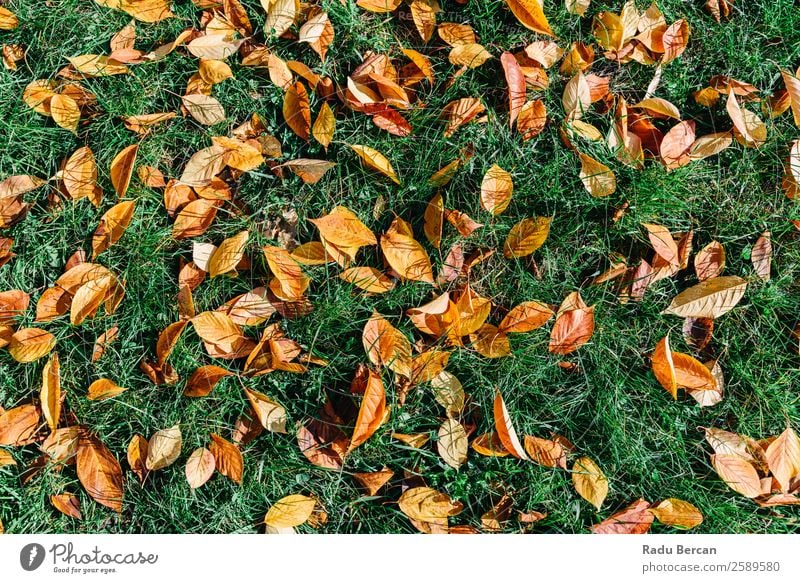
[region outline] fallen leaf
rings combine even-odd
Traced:
[[[210,479],[215,470],[215,458],[207,448],[197,448],[190,456],[187,461],[185,468],[185,475],[190,488],[195,489],[200,487]]]
[[[588,501],[599,511],[608,493],[608,480],[594,461],[590,458],[585,456],[578,459],[573,463],[572,472],[572,479],[575,489],[581,497]]]
[[[171,465],[176,461],[180,454],[182,445],[182,436],[179,425],[175,425],[169,428],[155,432],[149,441],[149,445],[145,465],[148,471],[153,471],[162,469]]]

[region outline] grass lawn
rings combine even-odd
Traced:
[[[515,510],[547,512],[533,532],[580,533],[641,497],[651,502],[673,497],[692,502],[704,515],[704,523],[691,532],[784,533],[800,530],[799,507],[761,508],[728,487],[711,466],[702,427],[716,427],[759,438],[780,434],[788,423],[800,430],[800,358],[793,330],[800,314],[800,233],[791,221],[800,219],[800,207],[783,193],[781,178],[790,143],[800,136],[790,111],[773,119],[752,105],[766,123],[768,140],[758,149],[736,143],[717,155],[668,172],[652,158],[639,170],[620,164],[601,142],[587,150],[616,173],[617,191],[607,198],[592,198],[581,184],[578,158],[559,140],[564,83],[557,66],[548,69],[550,88],[539,93],[549,114],[545,131],[527,142],[509,128],[506,84],[498,56],[545,37],[525,29],[500,0],[443,2],[438,21],[469,23],[493,59],[447,83],[458,68],[447,61],[448,47],[437,38],[424,45],[408,18],[366,12],[350,0],[321,0],[337,35],[324,62],[304,43],[264,38],[264,10],[257,0],[242,0],[260,42],[287,59],[298,59],[342,85],[369,50],[401,57],[400,45],[429,55],[437,80],[418,86],[418,104],[404,113],[414,130],[407,138],[388,135],[363,114],[339,106],[334,140],[326,152],[313,139],[305,143],[286,126],[281,110],[284,94],[263,69],[241,66],[238,55],[228,59],[235,77],[214,86],[213,94],[225,108],[227,121],[207,128],[184,115],[157,126],[140,141],[137,164],[156,166],[168,177],[179,177],[190,156],[257,113],[283,147],[282,161],[303,157],[337,162],[318,184],[305,184],[292,175],[281,181],[264,165],[235,182],[236,206],[224,206],[200,241],[218,242],[248,228],[252,268],[234,277],[207,278],[193,293],[197,312],[209,310],[270,280],[261,246],[276,245],[270,226],[287,209],[298,213],[297,240],[318,240],[318,230],[308,221],[344,204],[379,236],[397,215],[410,222],[438,271],[451,244],[500,249],[511,227],[525,217],[552,216],[549,238],[530,258],[506,259],[500,251],[472,270],[471,288],[505,310],[530,299],[556,305],[576,289],[595,310],[596,330],[588,343],[566,357],[547,352],[551,323],[531,333],[512,335],[512,356],[488,360],[469,347],[453,349],[447,368],[463,383],[476,436],[493,430],[492,399],[499,388],[519,434],[545,437],[558,432],[598,463],[609,480],[609,495],[599,511],[576,494],[569,472],[505,457],[485,457],[470,449],[468,461],[456,470],[445,464],[436,449],[436,433],[446,415],[426,382],[413,389],[400,407],[391,373],[383,372],[391,416],[336,472],[311,465],[298,448],[293,425],[315,417],[328,396],[348,400],[355,367],[368,363],[360,334],[375,309],[415,342],[423,338],[404,313],[441,293],[425,283],[400,283],[386,294],[367,296],[339,278],[336,263],[307,269],[314,312],[295,320],[280,319],[286,334],[329,363],[300,376],[280,371],[252,378],[238,374],[224,378],[206,398],[183,397],[186,380],[198,366],[215,364],[240,373],[242,363],[211,358],[189,325],[169,358],[181,380],[158,387],[139,369],[142,360],[154,360],[158,333],[179,318],[177,299],[179,261],[192,259],[192,239],[174,240],[161,189],[145,187],[135,174],[126,197],[138,200],[133,220],[121,240],[96,259],[125,281],[126,295],[118,310],[71,326],[68,315],[35,325],[35,301],[63,272],[68,258],[81,248],[91,256],[91,238],[101,216],[116,202],[109,175],[110,160],[124,147],[139,141],[119,117],[179,109],[186,84],[199,62],[182,47],[160,61],[131,66],[131,74],[81,80],[98,99],[97,113],[73,134],[24,105],[22,91],[34,79],[53,79],[73,55],[109,53],[108,40],[132,18],[87,0],[11,0],[2,4],[18,16],[20,26],[0,33],[0,44],[20,44],[27,50],[16,71],[0,70],[0,180],[13,175],[54,176],[63,160],[84,144],[94,151],[105,196],[98,209],[85,200],[48,204],[57,192],[54,181],[24,197],[32,205],[26,217],[0,234],[13,239],[16,256],[0,269],[0,291],[19,289],[31,294],[31,305],[16,325],[43,327],[57,338],[66,411],[98,436],[121,462],[125,475],[123,513],[117,514],[90,499],[72,468],[46,467],[23,485],[20,474],[41,454],[35,445],[6,448],[18,464],[0,468],[0,518],[7,532],[216,533],[263,532],[263,515],[276,500],[295,492],[315,496],[328,515],[325,525],[297,527],[302,532],[355,533],[408,533],[417,531],[397,506],[405,470],[465,505],[451,523],[481,527],[480,516],[507,493]],[[742,276],[750,282],[742,302],[717,321],[707,354],[718,359],[725,376],[724,399],[707,408],[682,393],[675,402],[652,375],[649,357],[658,341],[670,332],[674,351],[693,353],[681,335],[682,319],[661,313],[678,292],[698,282],[691,268],[652,284],[640,302],[620,303],[614,283],[590,285],[617,253],[634,265],[651,249],[642,223],[662,224],[674,233],[693,229],[695,251],[716,239],[728,253],[724,274]],[[718,74],[751,83],[766,97],[783,88],[780,72],[800,66],[800,10],[792,0],[736,0],[730,18],[717,24],[699,1],[657,0],[668,24],[684,17],[692,31],[687,50],[665,67],[655,95],[673,102],[702,135],[731,128],[723,100],[711,109],[697,104],[691,95]],[[286,408],[289,434],[265,433],[243,446],[244,476],[241,486],[218,474],[196,491],[188,487],[183,468],[191,451],[209,444],[209,432],[229,439],[237,418],[249,408],[242,386],[266,393]],[[436,190],[426,182],[433,173],[471,147],[475,153],[442,190],[446,207],[461,210],[485,225],[466,239],[446,224],[440,251],[432,248],[422,235],[423,211]],[[124,462],[129,440],[179,423],[184,438],[180,459],[139,483]],[[0,405],[7,410],[39,396],[45,359],[21,365],[0,349]],[[562,48],[575,41],[594,42],[591,17],[604,9],[619,13],[623,2],[593,2],[583,17],[569,14],[560,0],[544,0],[545,12]],[[611,76],[611,91],[633,104],[643,98],[655,67],[607,60],[598,45],[591,72]],[[137,26],[136,47],[148,51],[198,23],[201,10],[186,0],[174,3],[175,18]],[[494,163],[512,173],[515,191],[509,209],[494,218],[479,207],[480,179]],[[469,123],[445,139],[440,112],[448,102],[461,97],[481,97],[488,115],[485,123]],[[364,167],[347,144],[367,144],[388,156],[401,180],[398,186]],[[760,233],[769,230],[774,250],[772,279],[755,278],[749,252]],[[385,467],[396,471],[388,489],[368,497],[351,475]],[[128,389],[118,397],[99,402],[86,399],[87,386],[103,376]],[[82,521],[64,516],[51,506],[49,496],[72,492],[81,500]],[[96,363],[90,361],[95,338],[114,325],[120,335]],[[428,433],[432,440],[418,450],[391,438],[391,433]],[[584,118],[606,133],[612,114],[594,111]],[[382,267],[379,249],[361,251],[360,264]],[[519,533],[524,527],[513,515],[502,531]],[[322,101],[311,93],[314,117]],[[657,523],[651,532],[676,532]],[[246,331],[257,339],[264,325]]]

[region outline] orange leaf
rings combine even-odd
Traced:
[[[80,481],[86,491],[95,501],[116,511],[121,513],[124,491],[122,469],[117,459],[105,445],[95,436],[83,431],[78,441],[76,462],[77,474]]]

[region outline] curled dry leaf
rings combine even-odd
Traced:
[[[152,471],[158,470],[172,465],[179,457],[182,445],[182,436],[179,425],[175,425],[167,429],[160,430],[153,434],[149,442],[148,451],[145,463],[147,470]]]
[[[608,493],[608,481],[602,471],[592,459],[584,456],[575,461],[572,468],[572,481],[576,491],[583,498],[589,502],[598,509],[599,511]]]
[[[500,392],[496,390],[493,406],[493,413],[495,424],[495,430],[499,440],[505,450],[515,457],[525,460],[530,460],[513,427],[510,416]]]
[[[261,393],[254,390],[245,389],[246,395],[255,413],[258,420],[264,429],[277,433],[286,433],[287,414],[285,409],[278,403]]]

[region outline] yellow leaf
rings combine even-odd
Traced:
[[[578,494],[598,509],[599,511],[608,493],[608,482],[606,477],[594,461],[590,458],[584,456],[575,461],[572,468],[572,478],[573,484]]]
[[[483,178],[481,186],[481,206],[487,211],[495,216],[501,214],[510,204],[513,192],[513,180],[510,174],[495,163],[486,173]]]
[[[77,134],[77,130],[80,119],[80,110],[78,105],[73,98],[67,95],[55,94],[50,98],[50,113],[57,125],[74,133]]]
[[[703,521],[703,516],[699,509],[692,504],[683,500],[672,498],[664,500],[656,506],[648,509],[660,523],[682,529],[690,529],[700,525]]]
[[[316,499],[298,494],[293,494],[280,499],[270,507],[264,519],[264,523],[268,526],[275,528],[286,528],[295,527],[304,524],[310,517],[316,506]]]
[[[580,177],[587,191],[594,197],[601,197],[608,196],[616,191],[616,179],[614,174],[609,167],[589,156],[579,152],[581,163]]]
[[[92,239],[93,259],[120,239],[132,220],[135,207],[135,201],[124,201],[116,205],[107,211],[101,219]]]
[[[507,5],[523,26],[535,32],[551,36],[554,36],[542,8],[542,0],[506,0]]]
[[[511,230],[504,244],[503,252],[504,256],[508,258],[523,257],[531,254],[541,247],[545,241],[549,233],[551,219],[548,217],[537,217],[533,218],[524,219],[515,225]]]
[[[120,386],[110,379],[103,378],[95,381],[89,386],[87,398],[93,401],[100,401],[112,398],[126,391],[127,389]]]
[[[234,271],[244,255],[244,251],[249,237],[249,232],[245,230],[232,237],[226,239],[218,246],[209,259],[209,267],[208,272],[212,278],[216,276]]]
[[[380,152],[370,147],[363,145],[350,145],[350,147],[361,159],[367,167],[384,175],[394,182],[399,185],[400,181],[397,176],[389,160]]]
[[[57,353],[53,353],[51,357],[45,365],[42,372],[42,387],[40,393],[40,401],[43,414],[52,432],[56,431],[60,417],[61,407],[61,391],[59,358]]]
[[[324,102],[314,123],[312,129],[312,136],[324,147],[326,151],[334,136],[335,130],[335,118],[332,110],[326,101]]]

